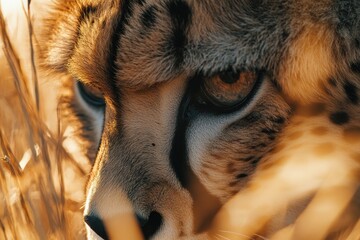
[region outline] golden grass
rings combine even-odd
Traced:
[[[27,61],[29,66],[25,66],[22,62],[24,56],[20,56],[8,32],[9,28],[14,31],[17,23],[8,22],[0,10],[0,35],[1,39],[0,68],[1,76],[0,89],[0,239],[79,239],[84,238],[81,208],[83,197],[82,193],[84,181],[85,171],[71,156],[63,147],[63,142],[68,138],[64,135],[65,127],[58,121],[55,102],[53,112],[47,112],[48,104],[41,104],[41,99],[49,99],[50,95],[56,93],[56,85],[39,80],[37,74],[33,44],[34,37],[30,17],[30,8],[24,7],[22,11],[28,24],[25,29],[29,30],[25,35],[23,44],[29,44]],[[55,129],[50,129],[46,122],[50,118],[58,123]],[[74,181],[75,178],[80,180],[70,185],[66,185],[66,181]],[[45,87],[54,89],[44,91]],[[22,33],[19,27],[18,34]],[[66,188],[71,185],[71,189]]]

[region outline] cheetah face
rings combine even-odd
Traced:
[[[137,1],[82,1],[65,1],[56,8],[59,17],[50,20],[44,56],[46,68],[68,75],[73,81],[73,106],[80,116],[79,120],[92,144],[88,152],[97,152],[89,180],[84,214],[89,238],[110,237],[105,226],[111,225],[121,229],[117,216],[123,214],[135,215],[146,239],[170,239],[204,237],[201,233],[219,208],[232,197],[251,187],[255,183],[265,186],[274,181],[265,181],[262,174],[275,165],[287,162],[295,164],[302,160],[316,163],[319,158],[327,165],[329,156],[336,156],[353,166],[359,165],[360,127],[359,95],[360,79],[360,5],[354,1],[282,1],[145,0]],[[300,179],[307,179],[307,173],[300,168]]]

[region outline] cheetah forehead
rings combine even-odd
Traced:
[[[72,11],[63,11],[63,19],[52,32],[56,39],[51,40],[47,61],[55,69],[66,69],[82,80],[93,82],[103,85],[110,79],[115,80],[116,85],[136,88],[147,87],[155,83],[175,78],[180,73],[185,73],[190,76],[199,72],[210,75],[227,68],[250,69],[264,69],[277,78],[280,84],[292,99],[304,101],[309,98],[310,102],[320,96],[312,92],[314,87],[319,86],[357,59],[360,53],[354,45],[359,44],[359,18],[356,13],[360,8],[356,2],[344,4],[328,0],[316,1],[256,1],[236,0],[221,2],[211,0],[201,1],[168,1],[158,0],[126,1],[82,1],[78,3],[69,1],[68,6]],[[309,92],[306,95],[291,91],[292,85],[301,83],[302,92]],[[343,17],[344,7],[348,15]]]

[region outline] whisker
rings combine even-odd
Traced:
[[[249,239],[253,240],[252,236],[251,236],[244,234],[243,234],[236,232],[230,231],[222,230],[219,232],[227,233],[239,236],[245,237]]]
[[[254,234],[254,236],[258,237],[264,240],[268,240],[271,238],[267,238],[263,236],[258,234]]]
[[[217,236],[215,236],[215,239],[217,240],[221,240],[221,238]]]
[[[230,240],[230,238],[228,238],[219,234],[216,235],[221,239]]]

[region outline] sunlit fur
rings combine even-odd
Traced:
[[[104,116],[89,113],[88,108],[75,91],[71,98],[72,106],[80,117],[78,124],[92,136],[102,131],[101,139],[92,139],[92,148],[99,148],[87,188],[85,215],[94,214],[107,222],[123,211],[130,202],[134,212],[144,217],[155,211],[162,215],[163,222],[153,239],[201,238],[238,239],[260,235],[280,239],[308,239],[339,238],[349,235],[359,218],[360,132],[360,4],[350,0],[329,0],[307,1],[288,0],[262,1],[238,0],[221,1],[167,0],[119,1],[64,0],[53,5],[40,47],[43,69],[50,72],[64,74],[100,90],[103,94],[107,104]],[[209,108],[200,112],[184,99],[196,99],[197,92],[192,92],[199,81],[213,76],[226,69],[253,70],[264,73],[263,82],[249,103],[231,112],[215,113]],[[103,127],[90,126],[86,116],[102,118]],[[116,229],[108,227],[108,233],[115,233]],[[95,238],[89,227],[89,238]],[[199,234],[210,226],[209,231]]]

